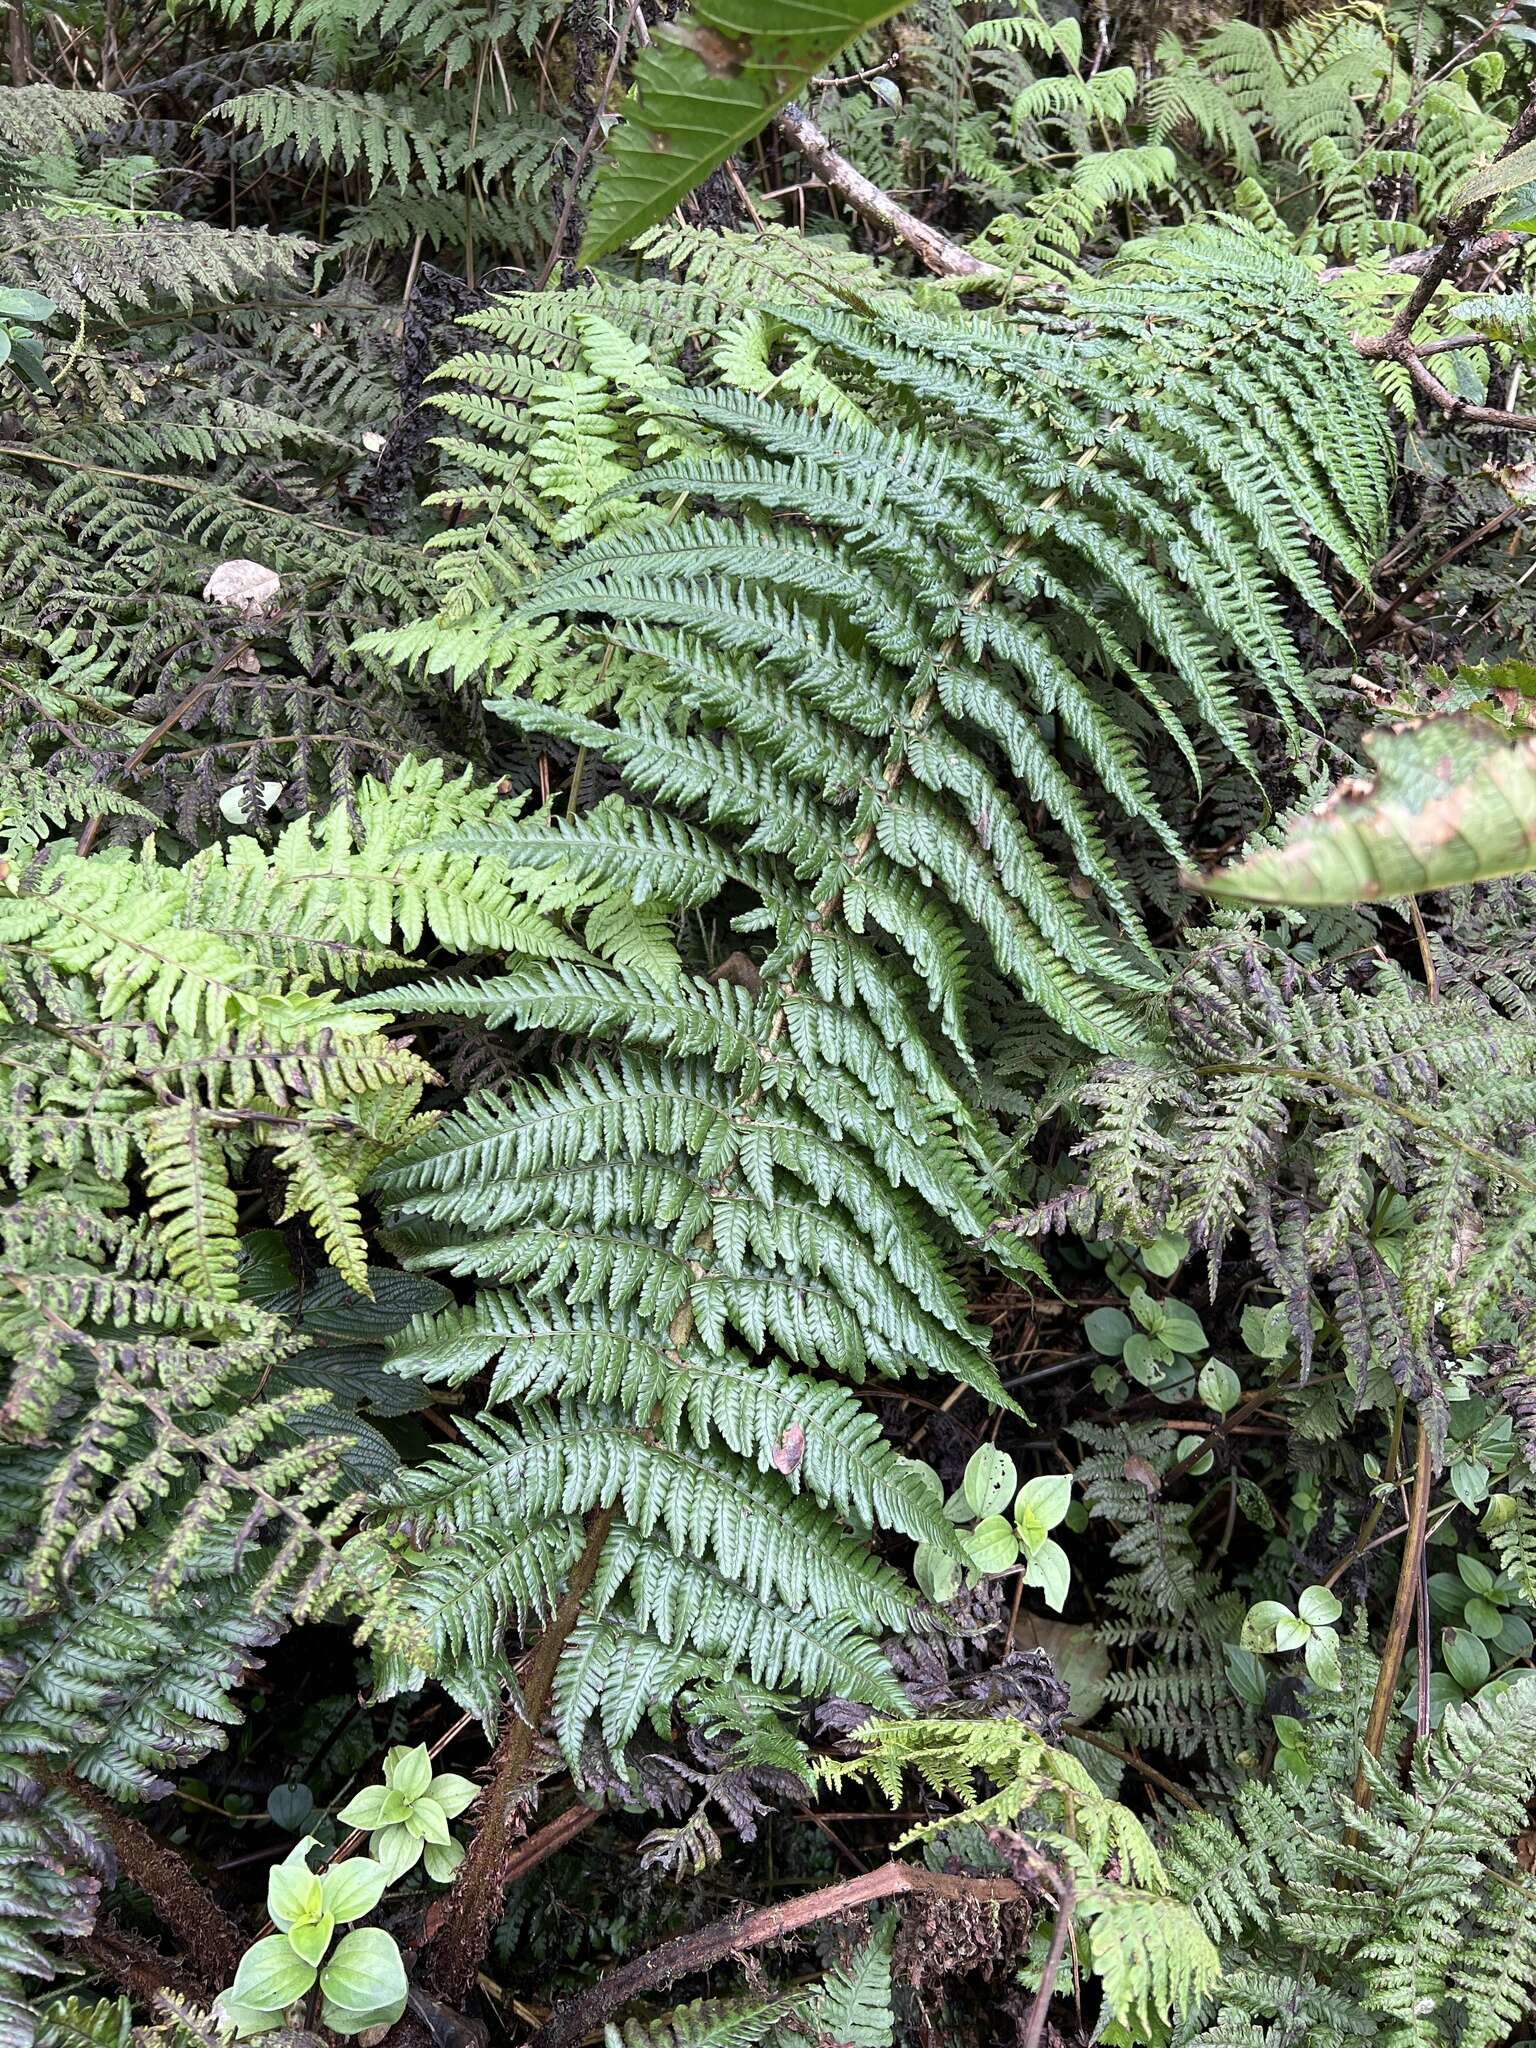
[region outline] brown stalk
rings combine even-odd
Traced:
[[[660,1989],[676,1980],[890,1897],[906,1895],[1000,1905],[1024,1900],[1026,1892],[1014,1878],[952,1875],[890,1860],[872,1871],[800,1897],[746,1914],[729,1916],[694,1933],[683,1935],[624,1965],[556,2007],[526,2048],[570,2048],[601,2031],[609,2016],[634,1999]]]
[[[1441,244],[1427,255],[1414,287],[1384,335],[1351,337],[1355,351],[1366,360],[1390,360],[1402,365],[1417,389],[1452,421],[1526,431],[1536,430],[1536,416],[1515,414],[1498,408],[1469,403],[1450,390],[1423,361],[1413,337],[1416,325],[1443,284],[1463,269],[1483,240],[1483,228],[1498,194],[1492,192],[1465,205],[1451,221]],[[1536,136],[1536,99],[1533,95],[1517,118],[1492,162],[1496,164],[1515,154]]]
[[[778,130],[799,149],[827,189],[837,194],[866,222],[887,233],[911,250],[928,269],[939,275],[997,278],[1004,273],[972,254],[901,205],[839,153],[822,130],[801,108],[790,102],[777,115]]]
[[[179,1851],[92,1788],[72,1779],[69,1787],[103,1825],[121,1871],[151,1900],[160,1921],[176,1936],[208,1984],[216,1987],[232,1980],[247,1941],[235,1922],[215,1903],[206,1882]],[[172,1982],[175,1967],[167,1961],[162,1981]]]
[[[1354,1803],[1363,1809],[1371,1803],[1366,1758],[1380,1759],[1398,1681],[1418,1603],[1421,1561],[1426,1540],[1431,1487],[1431,1459],[1428,1433],[1422,1417],[1417,1425],[1413,1487],[1392,1615],[1378,1671],[1376,1687],[1362,1745],[1362,1756],[1354,1787]]]
[[[523,1684],[523,1714],[510,1713],[496,1751],[476,1833],[456,1877],[442,1922],[426,1949],[420,1974],[434,1995],[450,2006],[461,2006],[472,1991],[492,1923],[499,1911],[518,1847],[512,1837],[513,1816],[542,1719],[549,1702],[559,1661],[594,1579],[617,1509],[613,1506],[593,1510],[587,1520],[584,1547],[554,1613],[533,1648]]]

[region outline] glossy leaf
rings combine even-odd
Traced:
[[[1190,882],[1224,900],[1323,906],[1398,897],[1528,871],[1536,862],[1536,736],[1509,737],[1473,714],[1454,714],[1375,733],[1365,742],[1377,770],[1374,781],[1341,783],[1320,808],[1292,822],[1281,844]]]
[[[787,5],[761,0],[703,0],[673,23],[657,25],[654,42],[638,58],[619,124],[608,139],[594,191],[581,261],[591,263],[666,216],[717,167],[764,128],[773,115],[857,36],[901,9],[886,0],[793,0]]]
[[[321,1975],[321,1987],[329,2003],[353,2012],[367,2012],[389,2004],[397,1997],[403,2000],[408,1991],[402,1958],[393,1938],[381,1929],[355,1929],[343,1937]]]
[[[352,1857],[334,1866],[322,1879],[324,1907],[338,1923],[347,1923],[363,1917],[377,1906],[389,1881],[383,1866],[371,1857]]]
[[[241,1957],[231,1995],[237,2003],[271,2013],[280,2012],[306,1993],[315,1982],[316,1969],[294,1951],[286,1934],[278,1933],[257,1942]]]
[[[984,1517],[999,1514],[1012,1498],[1017,1482],[1016,1468],[1012,1459],[991,1444],[983,1444],[972,1454],[965,1469],[962,1486],[966,1503],[972,1514]]]

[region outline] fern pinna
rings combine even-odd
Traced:
[[[397,1519],[427,1561],[399,1571],[441,1671],[477,1707],[505,1680],[504,1627],[547,1620],[579,1557],[590,1586],[555,1679],[560,1734],[576,1767],[589,1726],[611,1747],[726,1665],[789,1697],[827,1691],[899,1709],[876,1645],[912,1598],[869,1542],[881,1530],[953,1546],[928,1476],[891,1452],[854,1389],[867,1380],[931,1374],[1004,1400],[961,1279],[976,1258],[1034,1270],[1025,1241],[996,1230],[1010,1182],[984,1061],[994,989],[1016,990],[1057,1038],[1124,1048],[1162,974],[1112,837],[1130,819],[1179,851],[1146,769],[1149,749],[1253,763],[1232,677],[1256,677],[1271,716],[1293,726],[1310,706],[1281,591],[1332,617],[1312,540],[1361,567],[1379,537],[1389,473],[1381,408],[1306,274],[1247,237],[1211,233],[1132,252],[1087,295],[1021,322],[874,296],[857,305],[784,303],[763,318],[786,374],[732,389],[740,309],[716,313],[719,377],[677,375],[709,290],[639,292],[598,288],[605,319],[632,339],[611,406],[658,429],[612,445],[625,519],[546,569],[515,611],[494,566],[501,534],[530,531],[529,395],[561,374],[526,353],[534,334],[590,388],[579,307],[506,301],[470,323],[519,347],[455,360],[448,408],[479,437],[453,440],[484,523],[445,538],[455,595],[438,631],[407,634],[400,657],[453,664],[524,629],[538,658],[555,623],[595,637],[615,674],[606,711],[563,705],[557,683],[492,698],[502,719],[606,762],[645,806],[628,812],[629,871],[641,887],[662,851],[714,876],[723,914],[761,947],[709,979],[658,980],[570,960],[390,992],[391,1008],[508,1022],[590,1044],[504,1095],[471,1102],[379,1168],[371,1185],[405,1261],[477,1283],[473,1304],[422,1324],[395,1347],[397,1372],[456,1386],[493,1367],[484,1414],[399,1487]],[[479,636],[467,586],[489,604]]]

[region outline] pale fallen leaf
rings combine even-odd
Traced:
[[[269,567],[250,560],[236,558],[219,564],[209,575],[201,593],[205,601],[221,605],[247,619],[268,618],[276,608],[281,588],[281,577]]]

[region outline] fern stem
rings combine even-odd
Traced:
[[[584,1547],[552,1616],[533,1649],[524,1680],[522,1714],[509,1713],[507,1727],[499,1743],[477,1831],[450,1894],[446,1915],[428,1947],[423,1974],[437,1997],[451,2006],[460,2006],[471,1992],[494,1918],[499,1912],[515,1854],[511,1821],[562,1654],[592,1584],[617,1511],[616,1505],[594,1510],[587,1519]]]
[[[1536,1176],[1523,1171],[1510,1156],[1489,1150],[1457,1135],[1434,1117],[1399,1101],[1385,1105],[1404,1121],[1473,1160],[1527,1194],[1536,1195]],[[1329,1069],[1274,1064],[1263,1062],[1217,1062],[1200,1065],[1196,1070],[1201,1076],[1268,1076],[1327,1085],[1336,1094],[1382,1107],[1382,1097],[1367,1086],[1350,1082]]]
[[[50,467],[137,483],[207,498],[219,497],[270,518],[300,524],[305,529],[339,534],[355,542],[364,538],[359,529],[294,513],[235,494],[224,494],[203,483],[160,474],[147,473],[58,455],[16,444],[0,443],[0,456],[15,460],[30,461]]]
[[[1409,1633],[1418,1600],[1420,1564],[1426,1540],[1430,1494],[1431,1458],[1428,1430],[1421,1415],[1417,1425],[1414,1482],[1392,1616],[1378,1672],[1376,1687],[1363,1741],[1361,1760],[1354,1785],[1354,1804],[1363,1809],[1370,1804],[1370,1788],[1366,1758],[1380,1758]]]

